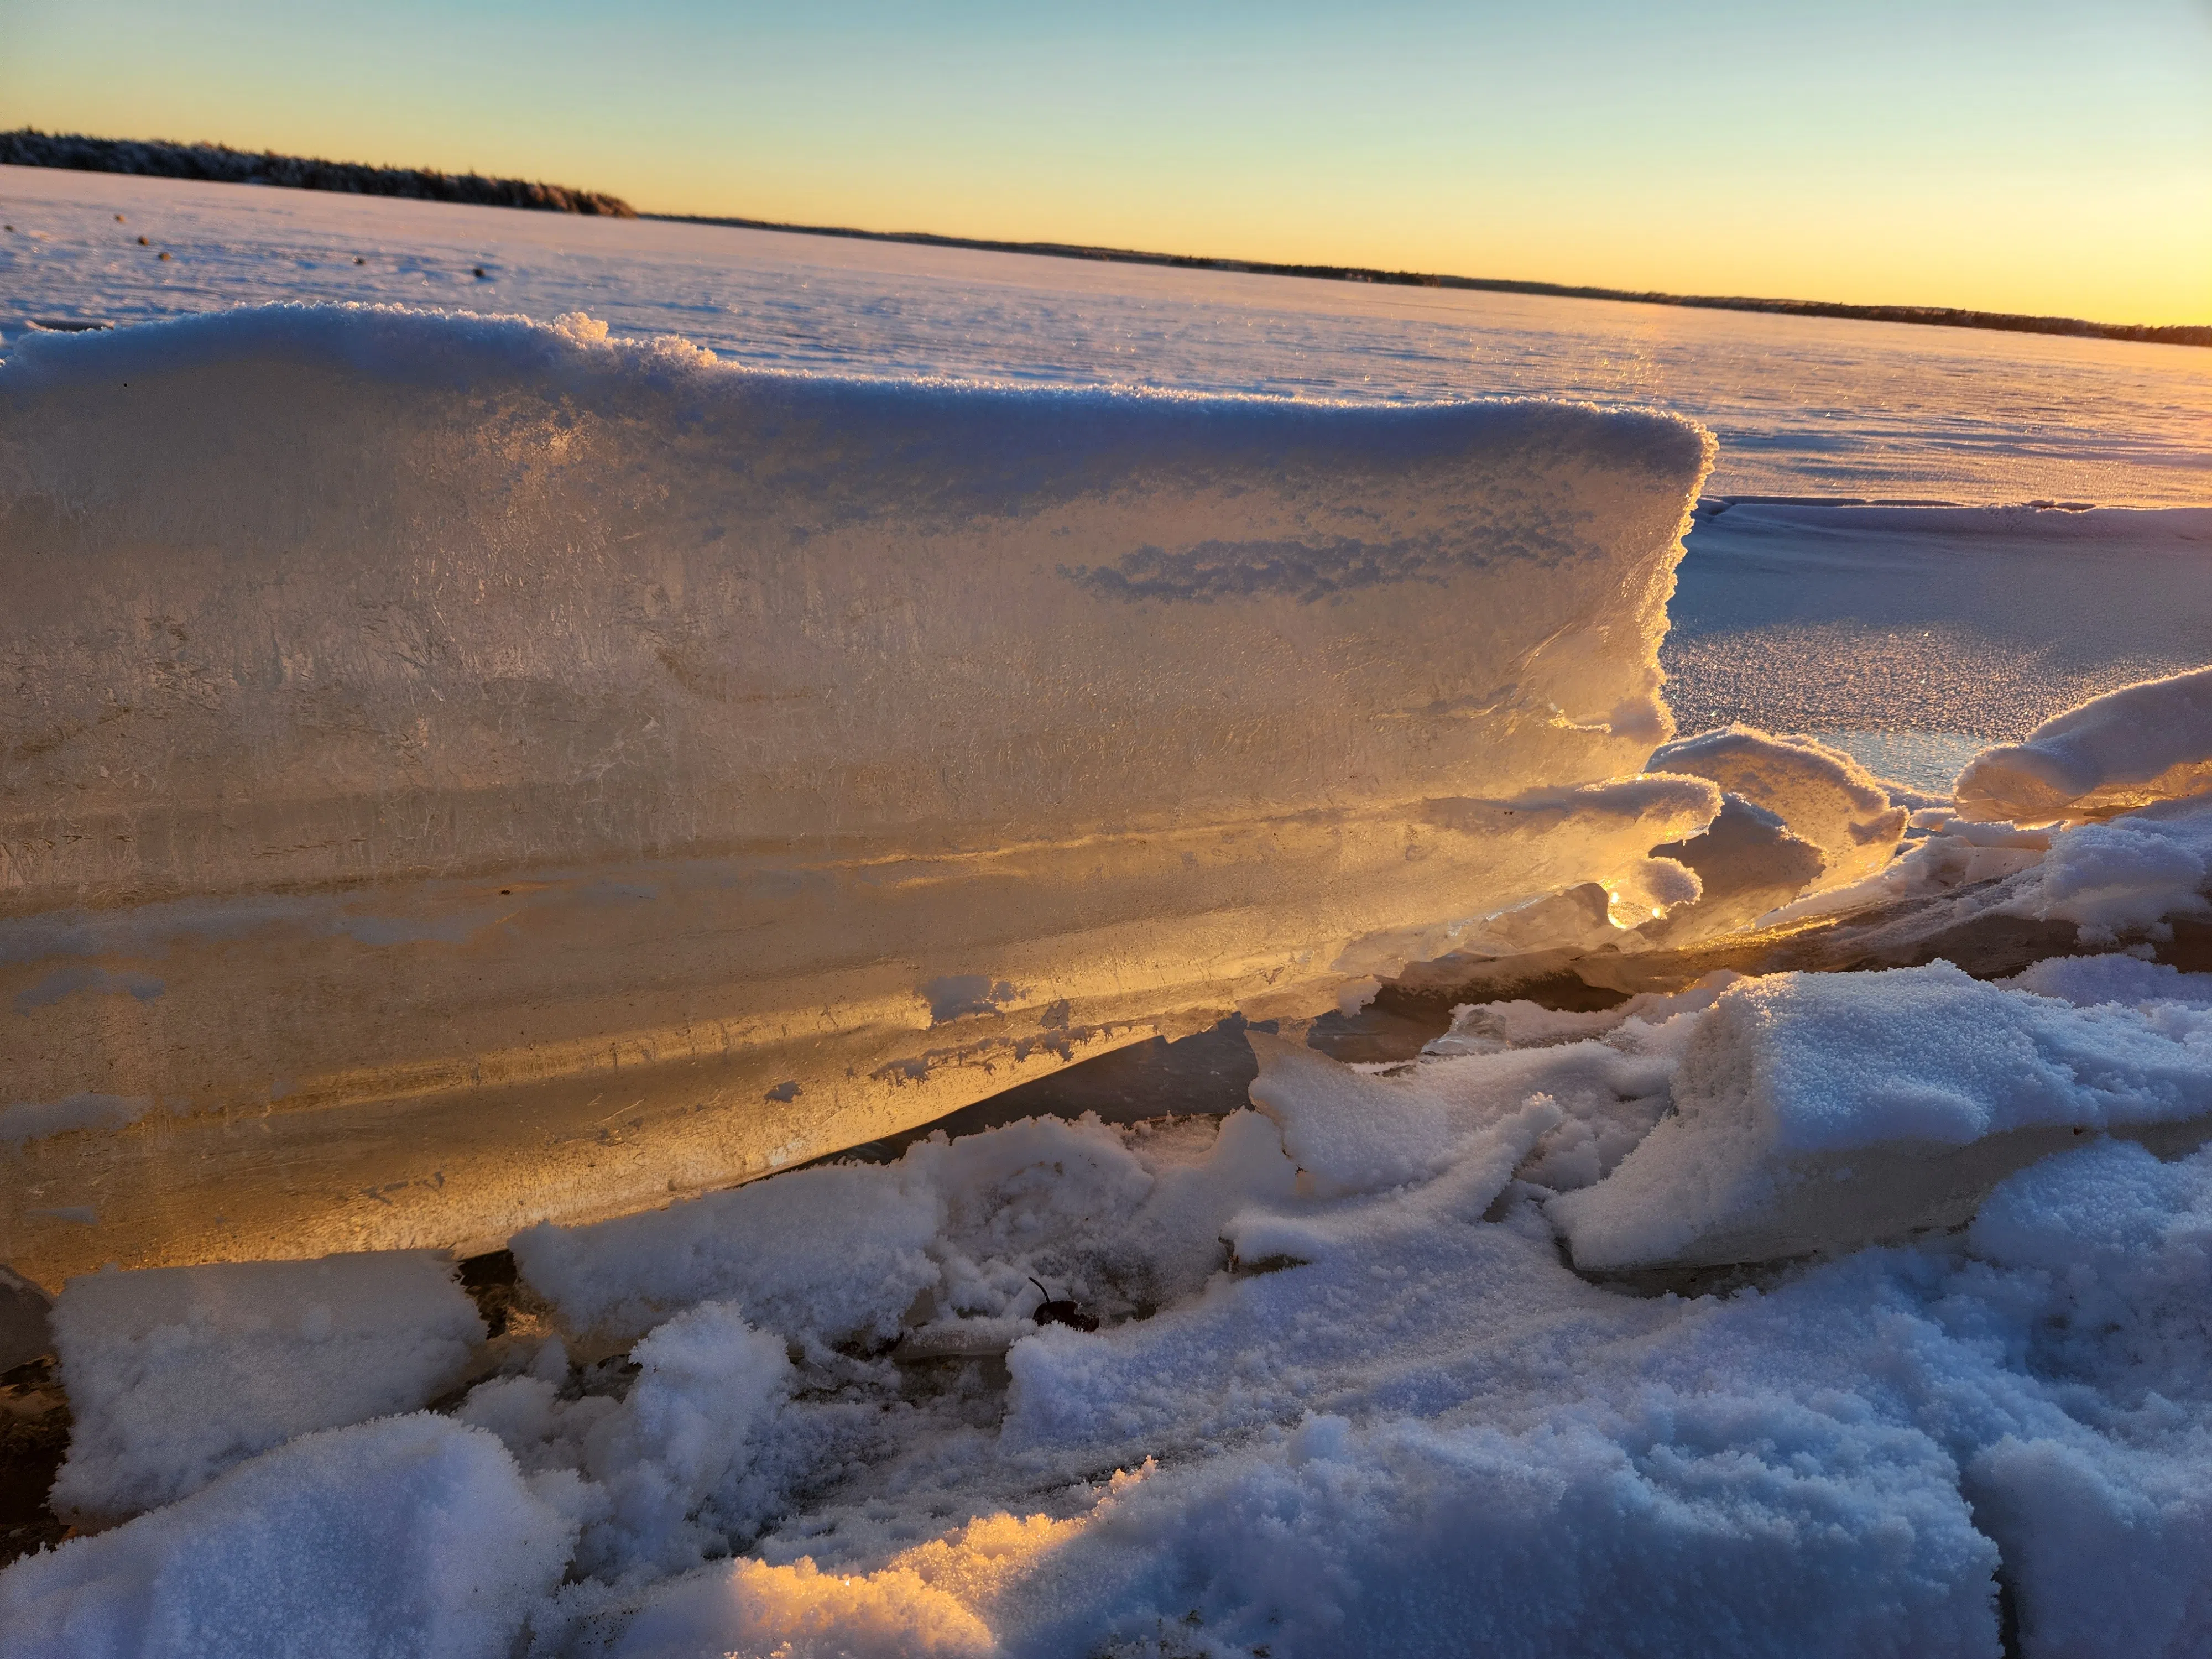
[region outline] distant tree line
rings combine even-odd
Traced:
[[[1861,304],[1751,297],[1687,295],[1501,278],[1484,278],[1338,265],[1271,263],[1048,242],[1020,242],[951,236],[923,232],[880,232],[738,218],[652,214],[644,217],[809,234],[1099,261],[1346,282],[1519,294],[1700,308],[2081,337],[2212,348],[2212,325],[2112,324],[2075,319],[1945,307]]]
[[[44,132],[29,127],[0,133],[0,164],[195,179],[628,218],[638,216],[629,203],[611,195],[532,181],[424,169],[386,167],[239,150],[222,144],[110,139]]]

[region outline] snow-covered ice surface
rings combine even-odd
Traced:
[[[1863,507],[1755,502],[1707,503],[1691,537],[1662,658],[1670,675],[1669,698],[1686,732],[1734,720],[1771,730],[1809,732],[1858,753],[1877,773],[1944,793],[1961,765],[1988,742],[2020,738],[2038,724],[2117,686],[2196,668],[2212,657],[2212,491],[2193,483],[2197,505],[2149,510],[2123,507]]]
[[[16,229],[0,237],[0,331],[12,343],[28,318],[126,323],[278,299],[389,302],[553,318],[581,308],[626,334],[675,334],[741,362],[789,369],[1390,401],[1517,395],[1673,409],[1712,428],[1723,442],[1715,495],[1938,499],[1980,505],[2049,498],[2144,507],[2202,505],[2212,480],[2203,431],[2212,415],[2212,354],[2183,348],[1164,269],[258,188],[0,167],[0,211]]]
[[[1669,338],[1710,343],[1713,405],[1671,398],[1771,470],[1739,494],[1888,494],[1885,458],[1965,514],[1708,502],[1674,606],[1675,697],[1725,730],[1664,749],[1624,715],[1599,737],[1680,778],[1613,801],[1626,865],[1451,934],[1468,959],[1644,961],[1658,989],[1606,1006],[1485,1002],[1411,1060],[1357,1066],[1259,1031],[1251,1111],[1118,1125],[1047,1117],[912,1145],[894,1162],[815,1167],[610,1219],[524,1228],[511,1241],[534,1323],[485,1344],[446,1273],[421,1257],[73,1278],[54,1310],[79,1428],[70,1465],[124,1523],[0,1572],[0,1655],[529,1654],[535,1659],[863,1656],[1801,1655],[2157,1659],[2212,1653],[2212,703],[2197,677],[2115,684],[2200,666],[2202,511],[2178,480],[2201,465],[2202,370],[2171,354],[2109,359],[2086,347],[1838,328],[1858,393],[1827,434],[1778,412],[1760,438],[1730,407],[1808,408],[1815,328],[1689,317]],[[1262,283],[1241,360],[1224,323],[1244,301],[1174,273],[1036,275],[1037,264],[763,238],[721,294],[780,295],[786,334],[706,342],[736,356],[796,338],[846,367],[1093,381],[1113,324],[1159,312],[1133,358],[1285,374],[1283,391],[1407,345],[1389,400],[1442,361],[1420,307],[1498,319],[1489,300]],[[198,276],[121,258],[56,297],[123,318],[270,296],[269,247],[297,237],[289,281],[324,299],[359,297],[355,283],[459,279],[328,258],[381,204],[292,204],[204,206]],[[415,243],[639,331],[713,332],[665,320],[671,264],[580,250],[575,227],[489,221],[504,241]],[[87,916],[69,971],[23,987],[18,1025],[76,1001],[125,1054],[132,1019],[175,994],[136,934]],[[281,894],[251,924],[434,960],[442,938],[390,913]],[[19,1146],[171,1128],[167,1103],[123,1089],[32,1099]],[[1893,971],[1774,974],[1759,963],[1844,915],[1889,942]],[[82,210],[37,256],[93,274],[109,190],[183,202],[144,180],[40,183]],[[1928,958],[1942,941],[1996,939],[2056,954],[1993,981]],[[928,1018],[984,1019],[1004,1004],[995,976],[948,975],[919,996]],[[1517,371],[1464,359],[1486,393],[1585,358],[1521,336]],[[358,1304],[321,1319],[300,1274],[358,1275]],[[2080,409],[2062,431],[2004,409],[2023,384]],[[1671,789],[1693,793],[1712,828],[1656,833]],[[2053,495],[2173,511],[1983,510]],[[595,890],[602,949],[635,893]],[[1728,340],[1765,342],[1764,368],[1730,378]],[[579,297],[621,268],[658,291]],[[1589,795],[1546,806],[1546,830],[1590,816]],[[1440,936],[1378,945],[1376,970]],[[705,373],[662,346],[657,373]]]

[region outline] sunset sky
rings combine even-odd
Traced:
[[[347,159],[543,178],[623,194],[642,209],[1695,292],[1969,306],[2146,322],[2212,322],[2212,0],[1714,0],[1705,5],[1571,0],[1537,4],[1114,3],[710,4],[702,0],[334,5],[320,0],[0,0],[0,125],[226,143]]]

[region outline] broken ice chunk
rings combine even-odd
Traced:
[[[105,1519],[122,1517],[193,1493],[230,1466],[300,1434],[420,1407],[458,1378],[485,1328],[443,1255],[427,1251],[336,1255],[324,1260],[99,1273],[70,1279],[52,1315],[61,1371],[76,1418],[70,1449],[52,1494],[57,1510]]]
[[[1849,1246],[1969,1220],[1983,1196],[2005,1175],[2087,1134],[2110,1131],[2164,1151],[2190,1148],[2212,1133],[2212,1014],[2171,1005],[2152,1012],[2113,1005],[2089,1009],[1978,981],[1942,963],[1881,973],[1778,975],[1738,983],[1722,995],[1689,1041],[1674,1084],[1674,1109],[1604,1182],[1548,1202],[1583,1269],[1765,1261]]]
[[[425,1413],[313,1434],[240,1467],[182,1504],[18,1562],[0,1577],[0,1644],[12,1659],[197,1659],[208,1655],[416,1655],[446,1659],[511,1652],[532,1607],[558,1583],[577,1528],[549,1497],[561,1491],[525,1485],[512,1459],[490,1434]]]
[[[1698,875],[1702,890],[1695,902],[1644,925],[1638,936],[1655,944],[1677,947],[1742,927],[1788,903],[1819,881],[1828,860],[1820,848],[1794,834],[1778,815],[1734,793],[1724,794],[1722,811],[1705,831],[1685,841],[1655,848],[1654,854],[1679,861]]]
[[[2212,878],[2212,799],[2161,802],[2109,821],[2084,823],[2054,836],[2031,878],[2003,908],[2008,914],[2075,922],[2084,943],[2112,944],[2122,931],[2142,932],[2175,917],[2212,915],[2203,890]]]
[[[1974,757],[1954,785],[1960,811],[1968,818],[2039,823],[2064,817],[2077,821],[2212,787],[2212,667],[2117,689],[2042,724],[2021,744],[1994,747]]]
[[[938,1267],[924,1253],[944,1219],[934,1192],[902,1181],[898,1169],[872,1164],[805,1170],[638,1214],[569,1229],[543,1223],[516,1236],[512,1245],[522,1275],[552,1302],[571,1328],[621,1340],[638,1337],[677,1311],[714,1299],[739,1302],[753,1319],[790,1334],[817,1333],[832,1339],[864,1332],[887,1338],[917,1292],[938,1281]]]
[[[1819,878],[1824,886],[1843,886],[1872,875],[1887,863],[1907,826],[1908,809],[1893,805],[1881,785],[1849,755],[1804,737],[1778,737],[1745,726],[1729,726],[1699,734],[1659,748],[1647,763],[1650,772],[1703,776],[1780,819],[1792,835],[1819,848],[1826,865]]]

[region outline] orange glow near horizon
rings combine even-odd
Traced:
[[[761,8],[653,0],[619,14],[581,0],[543,12],[504,1],[457,12],[402,0],[365,36],[354,14],[255,0],[187,17],[142,0],[23,9],[0,88],[14,121],[112,136],[198,138],[343,159],[541,178],[624,196],[643,210],[1698,294],[1960,307],[2141,323],[2212,323],[2212,14],[2196,0],[2115,0],[2090,17],[2049,0],[1767,7],[1718,0],[1692,20],[1622,0],[1569,0],[1541,19],[1481,4],[1389,3],[1352,14],[1314,3],[1228,4],[1196,15],[1139,0],[1114,19],[1063,17],[982,0],[927,9],[848,3],[797,19]]]

